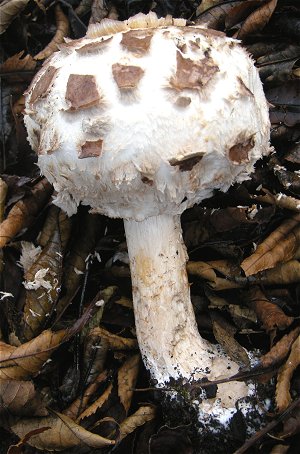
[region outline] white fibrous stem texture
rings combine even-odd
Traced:
[[[179,216],[161,215],[152,217],[140,222],[129,220],[125,221],[125,229],[131,270],[134,308],[137,334],[140,348],[145,364],[152,376],[159,386],[166,384],[173,379],[183,379],[190,381],[205,379],[214,380],[231,376],[238,372],[238,365],[234,362],[223,352],[221,348],[211,344],[199,335],[190,296],[190,287],[187,276],[186,267],[187,254],[183,241]],[[237,399],[247,395],[247,387],[244,383],[232,382],[219,385],[216,398],[221,406],[228,407],[233,407]]]

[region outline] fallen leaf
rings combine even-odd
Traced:
[[[293,322],[295,318],[287,316],[280,307],[268,300],[264,294],[259,287],[253,287],[249,292],[249,305],[256,313],[259,320],[262,324],[267,333],[274,337],[276,334],[277,329],[284,330],[290,326]]]
[[[46,427],[50,427],[50,429],[36,435],[30,437],[28,444],[38,449],[45,450],[62,450],[82,446],[93,448],[101,448],[107,446],[111,446],[115,444],[115,442],[88,431],[63,414],[56,412],[52,410],[53,415],[41,418],[23,418],[19,421],[11,425],[11,430],[21,438],[24,438],[30,431]]]
[[[32,381],[8,380],[4,380],[0,379],[0,399],[1,403],[0,407],[0,411],[5,417],[6,412],[16,415],[22,416],[26,415],[46,416],[48,412],[43,404],[39,394],[38,394]]]
[[[128,435],[141,426],[147,422],[153,420],[156,415],[156,409],[154,406],[146,405],[140,407],[136,412],[128,417],[121,423],[119,428],[120,432],[120,440],[124,439]]]
[[[280,364],[288,355],[292,345],[299,335],[300,331],[300,327],[297,327],[289,333],[284,336],[271,348],[269,352],[262,356],[259,361],[262,367],[267,368]]]
[[[294,341],[289,356],[284,364],[279,371],[277,378],[276,391],[276,402],[277,408],[279,412],[286,410],[292,401],[289,389],[290,389],[290,382],[294,372],[300,363],[300,336]]]
[[[60,345],[62,341],[66,339],[68,334],[67,330],[61,330],[53,333],[51,330],[46,330],[30,341],[23,344],[18,347],[13,347],[10,345],[0,341],[1,354],[0,365],[0,379],[11,379],[16,380],[23,379],[27,379],[38,373],[43,365],[51,355],[56,348]]]
[[[136,354],[128,358],[121,367],[118,372],[118,394],[121,402],[125,410],[126,415],[131,405],[131,402],[133,393],[133,389],[135,386],[139,370],[140,360],[140,354]]]
[[[239,39],[244,39],[251,34],[254,34],[259,32],[266,26],[270,19],[277,5],[277,0],[269,0],[262,5],[249,15],[247,19],[244,22],[236,37]]]
[[[241,267],[247,276],[253,275],[263,270],[274,267],[281,262],[286,262],[292,259],[300,243],[300,214],[298,213],[285,221],[260,244],[258,246],[255,252],[241,263]]]
[[[79,422],[85,418],[90,416],[95,413],[98,410],[106,403],[110,396],[112,392],[113,386],[114,385],[110,384],[109,385],[99,398],[98,398],[89,406],[77,417],[76,422]]]
[[[5,205],[8,187],[4,180],[1,177],[0,179],[0,223],[3,221],[5,209]]]
[[[63,12],[59,4],[56,4],[55,9],[55,13],[56,25],[57,29],[55,34],[50,43],[40,52],[34,56],[35,60],[42,60],[52,55],[58,48],[59,44],[64,43],[64,38],[68,36],[69,30],[69,23],[68,19]]]
[[[211,314],[214,335],[219,344],[221,345],[232,360],[243,364],[245,367],[250,365],[249,357],[245,349],[235,340],[234,336],[237,332],[237,328],[224,319],[221,315],[213,311]]]
[[[61,279],[63,258],[60,239],[60,232],[57,230],[53,232],[53,236],[30,268],[25,274],[26,301],[23,314],[23,333],[24,339],[29,340],[36,336],[42,331],[53,312],[57,299],[58,299],[61,286]]]
[[[24,228],[28,226],[46,203],[50,197],[53,189],[49,182],[44,178],[33,187],[31,195],[30,195],[19,201],[12,207],[7,217],[0,225],[0,248],[2,248],[11,240]]]
[[[5,0],[1,3],[0,8],[0,15],[1,19],[0,30],[0,34],[3,34],[14,19],[19,13],[23,11],[29,1],[30,0]]]
[[[98,335],[104,338],[108,343],[110,349],[121,350],[129,350],[138,348],[138,344],[136,339],[125,338],[114,334],[108,331],[101,327],[95,327],[93,330],[93,334]]]

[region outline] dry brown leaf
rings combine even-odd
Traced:
[[[52,314],[60,291],[61,285],[62,264],[63,258],[60,240],[60,232],[57,230],[53,232],[53,236],[30,268],[25,274],[26,301],[23,316],[23,333],[24,339],[29,340],[38,335],[43,329],[47,321]]]
[[[53,38],[49,44],[40,52],[34,56],[35,60],[42,60],[49,57],[51,55],[58,49],[59,44],[63,43],[69,32],[69,23],[68,19],[63,12],[58,3],[55,7],[55,13],[56,25],[57,29],[55,34]]]
[[[68,408],[63,411],[64,414],[74,420],[87,408],[88,402],[91,397],[96,391],[100,384],[106,380],[108,376],[108,372],[103,370],[96,378],[93,383],[90,384],[80,397],[77,398]]]
[[[222,29],[224,27],[224,23],[227,15],[229,15],[231,10],[238,4],[244,2],[244,0],[237,2],[235,0],[223,3],[221,1],[216,5],[201,13],[196,12],[197,20],[194,22],[198,25],[218,30]]]
[[[18,347],[13,347],[10,345],[0,341],[0,350],[1,354],[0,359],[0,379],[11,379],[16,380],[29,378],[35,375],[41,368],[51,355],[56,348],[66,339],[68,334],[67,330],[61,330],[53,333],[51,330],[46,330],[32,340],[23,344]]]
[[[289,219],[285,221],[276,229],[259,245],[254,253],[242,262],[241,266],[247,276],[255,274],[266,269],[272,268],[281,262],[286,262],[291,259],[292,259],[300,243],[300,213],[297,213]]]
[[[270,454],[283,454],[287,453],[290,447],[289,445],[278,444],[274,446],[270,452]]]
[[[259,32],[266,26],[270,19],[277,5],[277,0],[269,0],[260,7],[253,12],[248,17],[244,22],[236,37],[239,39],[244,39],[251,34]]]
[[[7,218],[0,224],[0,248],[4,247],[10,240],[24,228],[28,226],[46,203],[50,197],[53,189],[49,182],[44,178],[34,186],[30,195],[19,201],[14,205],[8,214]]]
[[[281,439],[284,439],[292,436],[299,433],[300,431],[300,406],[298,405],[292,412],[289,417],[289,418],[284,421],[283,426],[283,430],[279,435]]]
[[[40,397],[36,391],[32,381],[8,380],[0,380],[0,414],[3,413],[4,415],[8,412],[15,415],[28,415],[44,416],[48,414],[46,409],[42,403]]]
[[[268,334],[275,336],[277,329],[283,330],[290,326],[295,319],[286,315],[279,306],[269,301],[259,287],[253,287],[249,293],[249,304],[251,308],[255,311],[259,320]]]
[[[260,365],[265,368],[268,368],[276,365],[283,361],[289,353],[291,347],[296,339],[300,333],[300,327],[297,327],[289,333],[282,337],[271,349],[271,350],[260,358]]]
[[[287,262],[277,265],[275,268],[263,271],[254,276],[250,276],[249,281],[257,284],[261,283],[265,285],[286,285],[300,282],[300,262],[297,260],[291,260]]]
[[[267,189],[263,188],[260,190],[265,194],[263,195],[251,195],[251,199],[252,198],[259,202],[271,204],[285,209],[297,212],[300,212],[300,200],[294,197],[289,196],[283,193],[275,194],[270,193]]]
[[[24,57],[23,58],[24,52],[25,51],[22,51],[10,57],[1,65],[0,66],[0,72],[8,72],[10,73],[24,71],[33,71],[36,67],[36,61],[29,54]],[[1,4],[0,7],[1,9]]]
[[[54,205],[51,205],[47,214],[47,217],[38,238],[38,243],[41,247],[45,247],[50,240],[53,235],[54,231],[58,230],[59,231],[61,246],[62,250],[65,250],[66,245],[70,237],[71,230],[72,226],[72,222],[71,218],[67,216],[67,214],[58,207]]]
[[[93,448],[101,448],[107,446],[111,446],[115,444],[115,442],[88,431],[63,414],[52,411],[54,415],[42,418],[23,418],[19,421],[11,425],[11,430],[22,439],[31,431],[44,427],[50,427],[50,429],[31,437],[27,444],[42,450],[54,450],[58,451],[72,448],[82,446]]]
[[[127,414],[131,404],[132,396],[134,391],[133,390],[135,386],[139,370],[140,359],[140,355],[136,354],[128,358],[121,367],[118,372],[118,393],[121,403],[122,403],[126,413]]]
[[[239,283],[225,278],[218,277],[216,271],[222,274],[227,277],[228,276],[232,278],[236,276],[239,276],[240,272],[239,268],[235,265],[226,260],[220,260],[216,261],[204,262],[200,261],[196,262],[190,261],[187,264],[187,272],[192,275],[199,277],[208,281],[211,288],[218,290],[222,290],[236,288],[242,287]]]
[[[97,327],[92,330],[93,334],[98,335],[102,337],[108,341],[109,348],[115,350],[129,350],[138,348],[138,344],[136,339],[125,338],[117,335],[113,334],[101,327]]]
[[[278,411],[281,412],[285,410],[291,404],[292,400],[289,389],[290,389],[290,382],[293,374],[296,369],[300,363],[300,336],[294,341],[292,346],[290,354],[286,361],[279,371],[277,378],[276,393],[276,402]]]
[[[111,383],[101,395],[100,397],[93,402],[93,404],[86,408],[86,410],[80,414],[76,420],[76,422],[79,422],[85,418],[88,417],[93,414],[98,410],[106,403],[110,396],[113,388],[114,387]]]
[[[213,329],[213,333],[216,339],[233,361],[242,362],[245,366],[249,366],[250,362],[246,350],[235,340],[234,336],[237,332],[237,328],[231,324],[218,314],[214,310],[211,314]]]
[[[0,8],[0,15],[1,19],[0,28],[0,34],[3,34],[14,19],[26,6],[29,1],[30,0],[5,0],[1,3]]]
[[[74,296],[79,286],[86,269],[87,264],[86,260],[88,256],[95,247],[97,238],[97,234],[100,230],[101,217],[97,215],[89,215],[84,216],[78,227],[78,236],[75,240],[72,248],[68,256],[64,265],[64,270],[63,285],[65,292],[64,296],[58,301],[57,308],[57,312],[58,316],[64,311]]]
[[[7,454],[21,454],[24,452],[23,451],[22,447],[29,441],[32,436],[39,434],[51,428],[49,427],[41,427],[41,428],[33,430],[26,434],[17,444],[13,445],[10,446],[7,452]]]
[[[197,15],[202,13],[208,9],[212,7],[221,3],[221,0],[202,0],[201,4],[198,6],[196,11]]]
[[[140,407],[135,413],[131,415],[122,422],[119,427],[120,431],[120,440],[124,439],[128,435],[134,431],[137,428],[141,426],[147,422],[153,420],[156,415],[156,408],[153,406],[146,405]]]
[[[1,177],[0,179],[0,223],[3,221],[4,215],[6,198],[8,187],[4,180]]]

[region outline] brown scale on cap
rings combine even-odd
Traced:
[[[188,156],[181,159],[176,159],[176,158],[169,161],[170,165],[173,166],[178,166],[180,171],[184,172],[185,171],[189,171],[199,162],[200,162],[203,157],[203,153],[199,152],[197,153],[193,153]]]
[[[111,38],[100,40],[102,41],[91,42],[84,45],[80,47],[75,49],[77,53],[81,55],[85,55],[95,53],[101,51],[106,50],[108,44],[112,41],[113,37],[109,37]]]
[[[143,30],[134,30],[123,33],[121,44],[127,51],[133,53],[137,56],[141,56],[147,53],[149,50],[153,34],[147,31],[147,33]]]
[[[117,63],[112,65],[112,70],[113,76],[120,90],[124,90],[133,89],[137,86],[144,73],[143,69],[137,66],[123,65]]]
[[[37,100],[38,99],[46,96],[50,88],[51,84],[52,84],[57,73],[58,69],[50,65],[42,75],[34,86],[30,99],[30,103],[34,104]]]
[[[80,159],[92,157],[98,157],[101,155],[102,151],[103,140],[101,139],[100,139],[96,141],[86,141],[81,147],[81,149],[78,155]]]
[[[178,97],[175,103],[176,106],[179,107],[184,108],[191,104],[191,98],[189,97],[180,96],[182,97]]]
[[[65,96],[66,101],[69,101],[71,105],[69,110],[74,110],[88,108],[96,105],[100,103],[101,97],[98,90],[95,76],[91,75],[70,74],[67,84],[67,88]]]
[[[178,89],[198,89],[206,85],[209,81],[219,69],[218,66],[214,64],[213,60],[209,57],[205,57],[198,62],[196,62],[188,58],[184,58],[178,50],[177,52],[177,64],[176,73],[174,77],[172,77],[170,83],[173,88]]]
[[[254,147],[255,143],[254,138],[252,137],[242,142],[238,143],[230,148],[229,151],[229,158],[233,163],[238,165],[244,163],[249,162],[248,152]]]

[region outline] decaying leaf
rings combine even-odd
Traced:
[[[300,203],[299,199],[287,195],[283,193],[273,194],[265,188],[260,189],[265,194],[263,195],[251,195],[251,197],[257,201],[270,204],[289,210],[297,212],[300,212]]]
[[[28,379],[36,374],[58,346],[67,338],[68,330],[61,330],[53,333],[51,330],[44,330],[41,334],[30,341],[23,344],[18,347],[13,347],[10,345],[0,341],[1,356],[0,363],[0,379],[10,379],[17,380]]]
[[[0,179],[0,223],[3,221],[5,208],[5,204],[8,187],[4,180],[1,177]]]
[[[31,437],[27,444],[42,450],[58,451],[72,448],[82,446],[93,448],[101,448],[107,446],[111,446],[115,444],[115,442],[88,431],[63,414],[52,411],[53,415],[42,418],[24,418],[11,425],[11,430],[21,438],[33,430],[45,427],[50,427],[50,429]]]
[[[41,247],[45,247],[53,235],[54,231],[57,230],[59,231],[61,246],[62,250],[64,251],[70,236],[72,226],[72,222],[71,218],[67,216],[67,214],[55,205],[51,205],[48,212],[47,217],[38,238],[38,242]]]
[[[259,320],[262,324],[267,333],[274,337],[276,333],[277,329],[283,330],[290,326],[295,318],[287,316],[280,307],[268,300],[264,294],[259,287],[253,287],[249,292],[249,305],[256,313]]]
[[[59,231],[55,230],[52,237],[31,267],[25,274],[25,280],[24,285],[26,289],[26,300],[23,317],[23,335],[26,340],[30,340],[42,331],[47,321],[52,314],[61,289],[62,260],[63,258]]]
[[[300,407],[298,403],[298,406],[293,410],[288,419],[285,420],[284,423],[282,432],[280,434],[281,439],[285,439],[299,433],[300,429]]]
[[[83,393],[66,409],[62,412],[67,416],[74,420],[78,418],[80,414],[85,410],[91,397],[96,391],[100,384],[107,380],[108,375],[108,371],[102,371],[96,378],[93,383],[91,383]]]
[[[112,382],[100,396],[99,398],[98,398],[80,414],[76,420],[78,422],[79,422],[85,418],[88,417],[93,414],[98,410],[106,403],[108,399],[111,394],[113,387],[113,386]]]
[[[7,217],[0,225],[0,248],[4,247],[17,234],[31,223],[33,219],[47,202],[53,190],[49,182],[44,178],[36,184],[32,190],[31,195],[26,197],[15,204],[9,212]]]
[[[21,454],[23,453],[23,449],[22,448],[30,439],[30,438],[47,430],[51,428],[49,427],[45,426],[47,427],[41,427],[37,429],[35,429],[27,433],[17,444],[13,445],[10,446],[7,452],[7,454]]]
[[[261,243],[253,254],[242,262],[241,266],[247,276],[258,273],[260,271],[271,268],[282,262],[286,262],[291,259],[292,259],[300,243],[300,214],[297,213],[289,219],[285,221]]]
[[[250,282],[254,284],[254,283],[268,285],[286,285],[295,283],[299,283],[300,279],[300,264],[299,260],[290,260],[289,262],[283,263],[278,264],[275,268],[263,271],[255,275],[248,278]]]
[[[266,368],[274,366],[280,364],[286,357],[288,355],[292,345],[299,335],[300,331],[300,327],[297,327],[289,333],[282,337],[271,349],[271,350],[260,358],[260,363],[262,367]]]
[[[208,281],[211,288],[218,290],[222,290],[235,288],[239,288],[241,286],[237,281],[226,279],[226,277],[232,277],[239,276],[240,271],[236,264],[234,264],[226,260],[215,260],[217,261],[203,262],[199,261],[197,262],[189,261],[187,264],[187,269],[188,273],[192,275],[197,276]],[[224,278],[219,277],[216,272],[223,274]]]
[[[23,81],[22,72],[30,71],[34,71],[36,67],[36,61],[29,55],[23,56],[25,51],[22,51],[8,58],[0,67],[0,73],[10,73],[10,82],[14,82]],[[29,74],[29,79],[33,76]],[[2,18],[0,11],[0,16],[2,20]],[[1,4],[0,7],[1,10]]]
[[[29,1],[30,0],[5,0],[1,3],[0,8],[0,15],[1,19],[0,30],[0,34],[3,34],[14,19],[26,6]]]
[[[233,361],[237,361],[239,363],[243,363],[244,366],[249,366],[250,364],[249,358],[245,349],[235,340],[234,336],[237,332],[237,328],[231,324],[218,314],[214,310],[211,314],[213,328],[213,332],[216,339]]]
[[[231,10],[239,4],[243,4],[243,1],[237,2],[235,0],[223,3],[220,0],[219,4],[215,5],[201,13],[197,12],[196,14],[197,18],[195,22],[198,25],[218,30],[224,28],[226,16],[230,13]]]
[[[118,372],[118,393],[121,403],[122,403],[127,415],[127,413],[130,407],[133,393],[133,389],[135,386],[138,374],[140,361],[140,355],[136,354],[128,358],[121,367]]]
[[[48,412],[43,404],[39,394],[38,394],[32,381],[10,380],[4,380],[0,379],[0,413],[5,415],[8,411],[11,414],[22,416],[26,415],[30,416],[34,415],[39,416],[44,416],[48,414]]]
[[[139,407],[136,412],[125,419],[120,425],[120,438],[121,440],[131,433],[137,428],[141,426],[147,422],[153,420],[156,415],[156,409],[154,406],[147,405]]]
[[[252,13],[249,16],[243,23],[241,28],[236,37],[239,39],[245,39],[248,35],[256,33],[261,31],[266,25],[269,21],[277,5],[277,0],[270,0],[265,2],[257,9]]]
[[[51,55],[58,49],[59,44],[63,43],[69,32],[69,23],[68,19],[63,12],[59,4],[56,4],[55,9],[56,26],[57,28],[56,32],[53,38],[49,44],[40,52],[34,56],[35,60],[42,60],[49,57]]]
[[[87,265],[86,260],[88,256],[93,250],[95,246],[97,238],[97,234],[100,230],[101,225],[100,220],[100,216],[96,215],[85,215],[78,226],[78,235],[76,235],[74,243],[64,265],[64,275],[63,280],[64,296],[58,301],[57,308],[57,313],[59,317],[70,303],[76,292],[80,284]]]
[[[113,334],[101,327],[97,327],[92,330],[93,334],[98,335],[102,337],[107,340],[110,349],[117,350],[127,350],[134,349],[138,348],[138,344],[136,339],[125,338],[117,335]]]
[[[289,357],[279,371],[277,378],[276,393],[276,402],[278,411],[280,412],[284,411],[288,407],[292,400],[289,389],[290,389],[290,382],[293,374],[296,369],[300,363],[300,336],[299,336],[293,343]]]
[[[107,355],[108,347],[108,343],[106,339],[102,337],[98,334],[94,334],[92,330],[84,339],[84,347],[83,368],[83,372],[84,384],[88,385],[93,382],[96,378],[104,369],[104,365]]]

